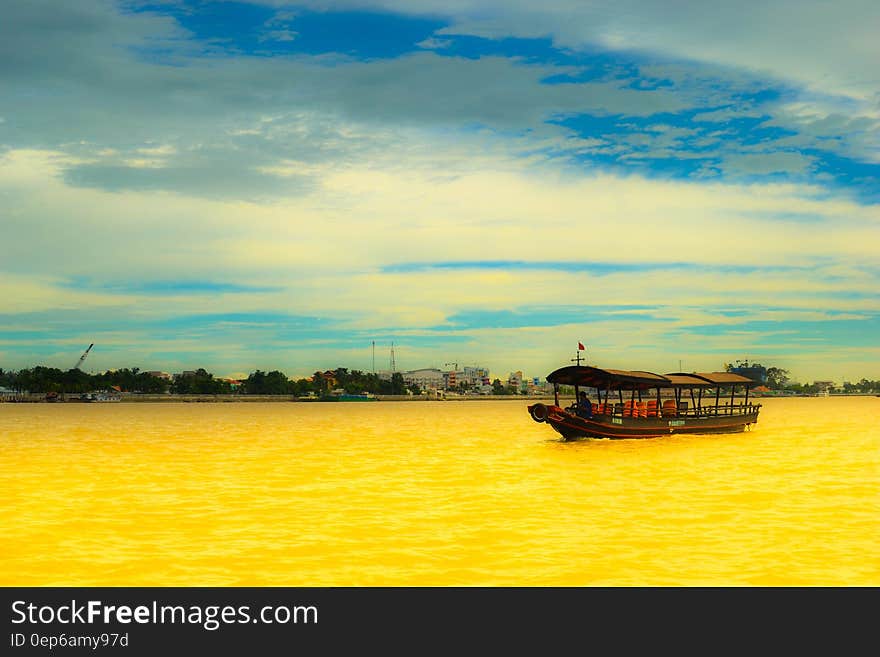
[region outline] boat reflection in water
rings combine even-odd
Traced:
[[[554,384],[554,405],[538,403],[528,406],[529,413],[536,422],[546,422],[566,440],[581,438],[652,438],[672,434],[691,433],[695,434],[740,432],[757,421],[761,405],[749,402],[749,390],[758,383],[746,377],[728,372],[655,374],[650,372],[607,369],[577,365],[558,369],[547,376],[547,381]],[[580,398],[580,391],[592,389],[595,396],[591,416],[578,411],[577,404],[566,408],[560,407],[559,394],[561,385],[573,386],[576,400]],[[744,399],[737,402],[736,391],[745,391]]]

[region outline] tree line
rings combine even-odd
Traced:
[[[739,369],[744,369],[755,372],[763,372],[766,379],[764,383],[769,389],[781,392],[786,391],[797,394],[813,394],[821,392],[825,389],[825,385],[818,382],[803,384],[791,381],[789,370],[773,366],[765,367],[759,363],[750,363],[746,361],[736,361],[736,364],[725,364],[725,370],[729,372]],[[880,391],[880,381],[871,380],[863,378],[856,383],[844,382],[838,389],[847,394],[860,393],[868,394]]]
[[[310,378],[290,379],[281,371],[254,371],[244,380],[237,382],[217,377],[203,368],[193,371],[174,375],[171,379],[151,374],[136,367],[111,370],[102,373],[90,374],[77,369],[64,370],[42,366],[13,371],[0,368],[0,386],[19,392],[44,393],[81,393],[116,390],[120,392],[154,394],[242,394],[306,396],[326,394],[336,389],[344,389],[347,393],[358,394],[366,392],[390,395],[407,394],[407,388],[415,394],[422,392],[417,385],[407,386],[401,373],[394,373],[389,380],[381,379],[375,374],[341,368],[326,372],[317,371]]]
[[[341,368],[325,372],[317,371],[310,378],[290,379],[281,371],[253,371],[246,379],[234,383],[226,379],[218,378],[203,368],[175,375],[170,379],[153,375],[136,367],[111,370],[91,375],[78,369],[63,370],[41,366],[16,371],[0,369],[0,386],[19,392],[48,393],[80,393],[115,390],[132,393],[158,394],[237,394],[306,396],[327,394],[337,388],[351,394],[367,393],[393,395],[422,392],[417,384],[407,385],[398,371],[389,379],[380,379],[377,374]],[[776,367],[764,368],[761,364],[737,361],[737,367],[745,366],[766,371],[766,386],[773,390],[801,394],[812,394],[823,391],[819,383],[805,384],[791,382],[789,370]],[[839,389],[845,393],[880,393],[880,381],[863,378],[855,383],[845,382]],[[496,379],[492,381],[493,395],[508,395],[518,393],[514,388]],[[456,389],[460,392],[467,392],[468,384],[462,383]],[[735,366],[727,364],[724,369],[732,370]]]

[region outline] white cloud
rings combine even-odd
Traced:
[[[876,104],[878,88],[876,64],[880,59],[880,41],[876,37],[880,19],[880,6],[872,0],[842,0],[838,2],[778,0],[753,0],[719,3],[687,1],[669,3],[650,0],[620,0],[613,3],[576,0],[551,0],[537,4],[529,0],[424,0],[416,4],[403,0],[307,0],[299,4],[319,9],[374,8],[410,14],[448,17],[452,24],[439,34],[468,34],[491,38],[516,37],[536,38],[549,37],[561,47],[578,49],[597,44],[614,49],[640,51],[745,69],[797,82],[814,90],[845,95]],[[282,2],[259,2],[263,4],[287,4]]]
[[[12,152],[0,162],[0,193],[10,202],[6,229],[17,238],[0,244],[0,260],[9,274],[0,301],[0,314],[86,312],[111,324],[215,313],[298,315],[326,318],[336,330],[325,337],[392,329],[402,334],[444,326],[442,339],[465,338],[475,359],[491,331],[463,329],[447,322],[456,313],[539,307],[635,305],[658,309],[660,321],[646,334],[638,319],[590,322],[592,336],[604,336],[609,361],[632,345],[671,345],[678,330],[702,323],[735,324],[749,319],[833,321],[878,312],[876,260],[880,217],[878,209],[824,196],[812,189],[788,185],[724,186],[599,176],[585,180],[558,170],[523,170],[519,161],[486,157],[477,165],[436,143],[433,157],[446,157],[446,177],[437,179],[433,158],[402,158],[395,152],[341,172],[322,171],[324,185],[299,198],[270,205],[210,201],[170,195],[76,189],[64,184],[57,159],[48,153]],[[452,261],[596,262],[633,268],[601,275],[579,270],[455,269],[388,270],[385,266]],[[208,294],[125,291],[125,284],[168,280],[229,282],[258,289],[244,294],[216,292]],[[240,353],[236,368],[246,367],[246,349],[231,350],[228,326],[218,337],[205,336],[199,351],[221,359],[220,352]],[[710,310],[725,307],[751,309],[782,307],[785,311],[756,311],[725,318]],[[550,326],[529,329],[553,345],[564,327]],[[495,363],[530,359],[523,345]],[[693,349],[721,348],[721,339],[700,341]],[[182,349],[189,338],[186,333],[165,348]],[[636,265],[665,263],[668,268],[642,270]],[[78,289],[79,281],[94,281],[99,287]],[[141,332],[142,339],[161,352],[153,339]],[[127,349],[145,349],[134,337]],[[273,349],[285,350],[282,338]]]
[[[726,172],[740,174],[755,175],[779,173],[792,174],[802,173],[808,170],[815,159],[796,152],[773,151],[764,153],[760,152],[731,153],[724,155],[724,167]]]
[[[787,158],[786,172],[805,171],[810,161],[791,152],[800,148],[825,148],[844,155],[876,160],[879,129],[858,100],[844,107],[854,117],[843,121],[840,101],[814,95],[761,110],[778,110],[778,116],[766,126],[796,127],[798,134],[775,139],[766,146],[788,152],[775,156],[728,158],[723,144],[693,134],[691,129],[672,126],[667,130],[585,139],[546,120],[577,114],[644,116],[702,106],[724,106],[739,118],[755,111],[747,102],[735,101],[734,92],[760,90],[755,78],[720,66],[658,61],[641,67],[651,75],[675,80],[675,88],[632,89],[632,73],[575,84],[542,84],[548,76],[577,72],[577,67],[530,63],[507,57],[450,57],[423,51],[388,60],[361,62],[337,55],[284,57],[205,56],[196,42],[171,19],[147,13],[119,13],[107,2],[95,1],[66,5],[57,20],[47,20],[48,6],[38,3],[10,12],[0,29],[0,54],[21,64],[0,69],[0,76],[8,90],[0,140],[12,148],[55,149],[78,159],[68,165],[68,181],[86,187],[170,191],[201,196],[264,201],[308,192],[315,184],[314,167],[324,162],[343,169],[362,158],[399,150],[405,140],[418,149],[440,132],[447,139],[470,141],[475,130],[488,129],[521,157],[610,156],[622,164],[667,158],[710,158],[706,171],[777,172],[782,158]],[[481,7],[464,2],[446,6],[439,14],[476,20],[496,15],[512,34],[557,25],[576,32],[580,17],[593,17],[583,39],[601,39],[605,23],[628,20],[591,5],[549,4],[534,23],[529,3]],[[295,25],[295,13],[281,8],[268,27]],[[432,7],[387,3],[381,6],[406,12],[429,11]],[[158,60],[142,56],[158,44],[171,53]],[[696,118],[722,120],[717,111]],[[320,4],[321,9],[352,5],[343,3]],[[305,165],[298,175],[291,162]],[[696,28],[684,19],[681,30]]]

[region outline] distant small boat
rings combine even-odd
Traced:
[[[322,395],[318,401],[344,402],[355,402],[378,401],[378,397],[373,394],[368,392],[357,394],[352,394],[341,392],[334,392],[326,395]]]
[[[761,405],[749,401],[749,389],[759,384],[749,378],[729,372],[656,374],[651,372],[616,370],[577,365],[558,369],[547,376],[547,381],[554,384],[554,405],[539,403],[527,406],[533,421],[548,424],[566,440],[581,438],[652,438],[673,434],[689,433],[694,434],[740,432],[757,421]],[[586,418],[578,414],[577,404],[563,409],[559,404],[560,385],[573,386],[576,400],[582,388],[595,389],[598,399],[592,406],[592,415]],[[738,386],[745,391],[745,400],[736,404],[735,393]],[[710,390],[714,393],[704,398],[703,393]],[[685,392],[689,392],[689,401],[683,398]]]
[[[102,402],[117,402],[121,401],[121,395],[113,393],[97,391],[99,392],[82,393],[78,401],[91,403]]]

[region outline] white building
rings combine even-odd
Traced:
[[[407,385],[417,384],[422,390],[436,390],[444,388],[445,380],[444,374],[440,369],[432,368],[421,369],[403,372],[402,374],[404,381]]]
[[[476,388],[481,386],[490,384],[489,377],[489,371],[487,368],[479,367],[469,367],[465,366],[458,377],[459,383],[463,381]]]

